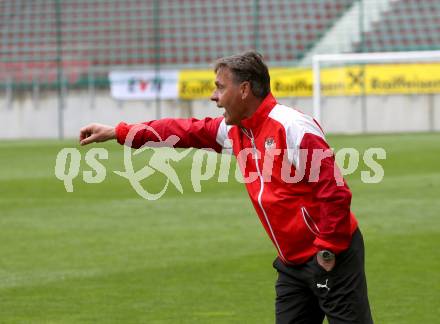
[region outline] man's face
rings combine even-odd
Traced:
[[[241,120],[245,117],[245,112],[246,108],[243,102],[243,84],[238,84],[234,81],[232,73],[228,68],[221,68],[217,71],[215,83],[216,88],[210,99],[216,102],[217,107],[225,109],[224,115],[226,124],[231,125],[239,125]]]

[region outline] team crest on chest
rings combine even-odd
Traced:
[[[276,144],[274,138],[272,137],[268,137],[267,139],[266,137],[265,144],[265,149],[272,149],[276,148]]]

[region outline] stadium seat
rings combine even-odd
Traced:
[[[436,0],[402,0],[400,1],[393,1],[389,10],[383,13],[379,20],[374,24],[373,29],[369,32],[364,33],[364,49],[360,43],[353,44],[355,51],[375,52],[390,51],[440,50],[440,2]]]

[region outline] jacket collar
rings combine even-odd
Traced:
[[[269,93],[262,102],[253,115],[252,115],[248,118],[241,120],[241,126],[248,129],[254,129],[259,127],[267,118],[269,114],[273,107],[277,104],[276,100],[273,96],[272,93]]]

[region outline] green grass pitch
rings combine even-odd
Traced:
[[[85,153],[93,146],[80,148],[74,141],[2,141],[0,149],[0,323],[274,323],[274,282],[277,276],[271,266],[275,251],[258,220],[243,185],[234,181],[232,175],[230,183],[217,183],[216,178],[202,183],[202,193],[194,193],[190,182],[191,156],[173,164],[183,183],[184,195],[171,186],[164,197],[156,201],[148,201],[139,197],[126,180],[111,172],[124,169],[122,147],[114,143],[94,146],[109,149],[109,159],[101,162],[107,168],[107,178],[100,184],[87,184],[82,181],[82,171],[91,170],[84,162]],[[370,302],[376,323],[437,323],[440,315],[440,133],[406,135],[332,136],[328,140],[334,148],[353,147],[362,151],[369,147],[384,147],[388,158],[382,162],[386,178],[379,184],[363,184],[358,173],[366,168],[362,162],[358,171],[346,178],[353,192],[353,210],[358,219],[365,238]],[[83,157],[79,175],[74,181],[74,193],[67,193],[62,182],[54,176],[55,157],[62,147],[78,147]],[[160,175],[154,175],[142,183],[151,190],[160,189],[165,179]]]

